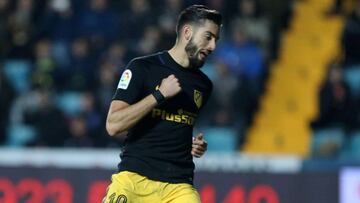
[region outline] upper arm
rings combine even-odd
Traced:
[[[114,112],[116,112],[125,108],[129,106],[130,105],[126,102],[119,100],[113,100],[110,105],[110,106],[109,110],[108,115]]]
[[[114,130],[115,123],[117,123],[113,121],[116,120],[116,116],[114,116],[115,113],[119,111],[128,107],[129,105],[129,104],[123,101],[119,100],[113,100],[110,105],[106,121],[106,128],[109,134],[112,136],[116,134],[116,130]]]
[[[107,126],[108,128],[110,124],[111,125],[113,119],[112,116],[113,114],[123,109],[124,109],[129,106],[129,104],[123,101],[119,100],[113,100],[110,105],[106,121]]]
[[[132,60],[128,65],[120,78],[118,86],[112,101],[110,105],[106,121],[106,127],[110,135],[113,135],[119,132],[126,123],[121,123],[123,122],[123,118],[127,116],[126,111],[120,113],[120,111],[141,100],[144,95],[144,82],[146,73],[144,71],[144,63],[140,60]]]
[[[112,100],[116,100],[123,101],[129,104],[133,104],[141,100],[144,95],[144,84],[145,78],[147,73],[146,72],[145,64],[143,61],[139,60],[135,60],[130,62],[126,68],[127,69],[123,72],[118,84],[116,92]]]

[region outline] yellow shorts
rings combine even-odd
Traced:
[[[150,180],[145,177],[135,173],[126,171],[124,171],[117,174],[112,175],[112,182],[108,187],[106,196],[103,201],[103,203],[201,203],[198,192],[194,188],[192,185],[184,183],[175,184],[164,182]]]

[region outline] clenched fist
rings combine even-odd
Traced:
[[[163,79],[159,88],[159,90],[163,95],[165,98],[169,98],[174,96],[177,94],[181,91],[181,88],[178,80],[173,74],[171,75],[170,75],[166,78]]]
[[[207,143],[202,133],[199,133],[197,136],[193,137],[192,148],[191,153],[194,157],[198,158],[200,157],[206,152],[207,148]]]

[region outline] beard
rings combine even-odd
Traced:
[[[199,57],[200,50],[197,45],[193,42],[193,38],[191,38],[187,45],[185,47],[185,51],[187,54],[189,60],[189,64],[190,68],[198,69],[202,67],[204,65],[205,61],[205,58],[204,60],[200,60]]]

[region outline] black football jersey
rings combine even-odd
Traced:
[[[212,89],[212,84],[208,77],[198,69],[191,69],[182,67],[174,61],[168,52],[164,51],[153,55],[137,58],[131,61],[122,75],[119,82],[118,87],[113,99],[116,100],[121,100],[131,105],[141,100],[159,88],[162,80],[172,74],[178,79],[182,90],[175,96],[167,100],[162,104],[157,106],[133,127],[129,131],[120,155],[119,171],[131,171],[147,177],[153,180],[175,183],[193,183],[193,177],[194,167],[193,158],[191,154],[192,145],[193,127],[199,112],[205,104],[209,97]]]

